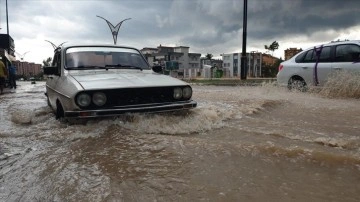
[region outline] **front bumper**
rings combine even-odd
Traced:
[[[162,112],[173,111],[186,110],[194,108],[197,106],[197,102],[190,100],[192,101],[174,103],[158,104],[145,105],[137,106],[131,106],[123,107],[108,109],[88,110],[70,111],[65,111],[64,115],[66,119],[67,118],[84,118],[107,117],[120,115],[126,113],[151,113]]]

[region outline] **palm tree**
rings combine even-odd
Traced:
[[[265,49],[271,51],[272,51],[272,56],[274,52],[274,51],[278,49],[279,47],[279,45],[277,41],[273,41],[275,42],[272,42],[272,44],[268,46],[266,45],[265,44]]]

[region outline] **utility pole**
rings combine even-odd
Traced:
[[[247,0],[244,0],[243,23],[243,39],[242,48],[241,65],[241,80],[246,80],[247,69],[246,66],[246,47],[247,29]]]
[[[8,5],[7,0],[6,1],[6,14],[7,28],[7,33],[9,36],[9,29],[8,16]],[[9,42],[9,48],[10,46],[10,40]]]

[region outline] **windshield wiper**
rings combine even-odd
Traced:
[[[105,68],[112,67],[118,67],[125,68],[134,69],[138,69],[142,71],[144,69],[142,68],[137,66],[131,65],[126,65],[118,64],[114,64],[112,65],[105,65]]]
[[[73,67],[68,67],[65,69],[72,70],[84,70],[99,69],[107,69],[106,67],[93,65],[83,65],[79,66]]]

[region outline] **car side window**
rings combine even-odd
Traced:
[[[336,48],[335,54],[335,58],[336,62],[354,62],[359,61],[360,53],[360,46],[353,44],[346,44],[344,45],[338,45]]]
[[[317,52],[321,50],[319,57],[319,62],[330,62],[331,60],[331,47],[324,47],[322,48],[317,48]],[[313,48],[305,53],[306,54],[302,61],[303,62],[307,63],[312,62],[316,62],[317,60],[317,56]]]
[[[60,66],[60,56],[59,58],[60,55],[57,51],[54,55],[53,61],[52,62],[52,66],[56,66],[56,67]]]
[[[57,67],[58,71],[58,74],[62,73],[61,72],[61,57],[60,52],[56,52],[54,55],[53,61],[52,62],[52,66]]]
[[[314,50],[311,50],[307,51],[307,52],[304,58],[303,62],[315,62]]]
[[[323,47],[320,54],[319,58],[319,62],[330,62],[331,60],[331,47]]]
[[[302,53],[295,58],[295,62],[298,63],[304,62],[303,61],[303,60],[305,56],[307,53],[308,52],[304,52]]]

